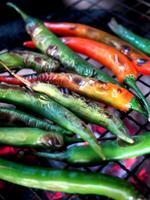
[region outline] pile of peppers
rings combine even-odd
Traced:
[[[35,18],[29,16],[14,4],[8,2],[8,5],[16,10],[21,16],[25,23],[25,29],[33,41],[24,42],[24,46],[34,49],[37,48],[36,52],[27,50],[20,50],[4,51],[0,53],[0,72],[8,71],[10,75],[0,75],[0,101],[5,104],[0,105],[0,144],[23,148],[24,147],[28,148],[31,155],[39,159],[41,158],[66,162],[72,164],[77,164],[89,166],[113,160],[119,160],[144,155],[150,153],[150,131],[136,136],[130,136],[124,123],[116,114],[111,112],[105,107],[101,103],[111,106],[123,112],[128,112],[134,110],[145,116],[150,122],[150,107],[149,103],[135,83],[139,73],[150,75],[150,58],[143,53],[150,54],[149,48],[144,48],[144,44],[148,44],[149,41],[140,37],[129,31],[120,25],[113,19],[109,24],[111,28],[118,36],[132,43],[130,44],[110,34],[86,25],[71,23],[55,23],[43,22]],[[117,200],[127,200],[131,199],[142,200],[143,198],[135,188],[125,181],[118,178],[98,173],[75,171],[24,165],[0,158],[0,179],[16,184],[29,187],[47,190],[83,194],[93,194],[105,196]],[[115,140],[111,141],[99,142],[96,137],[89,127],[89,124],[95,124],[104,127],[114,135]],[[112,78],[83,59],[74,51],[88,56],[94,59],[113,71],[118,80]],[[35,70],[35,74],[20,76],[14,71],[25,68]],[[124,84],[126,84],[134,90],[132,94]],[[66,37],[59,38],[54,34],[62,35]],[[143,51],[136,50],[131,44]]]

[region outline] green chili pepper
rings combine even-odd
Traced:
[[[142,200],[138,192],[134,188],[134,187],[125,181],[118,178],[102,174],[85,172],[54,169],[47,169],[40,167],[31,167],[0,159],[0,179],[13,183],[24,186],[41,189],[48,190],[64,192],[70,193],[87,194],[94,194],[106,196],[116,200],[127,200],[131,199]]]
[[[134,144],[128,144],[122,141],[108,141],[101,144],[102,149],[107,161],[114,160],[119,160],[126,159],[138,156],[141,156],[150,153],[150,132],[146,132],[141,135],[133,136],[134,142],[135,140]],[[37,152],[35,154],[41,157],[44,157],[50,159],[58,160],[62,160],[75,164],[96,164],[102,162],[92,149],[88,146],[74,146],[69,148],[64,152],[59,153],[55,153]]]
[[[58,133],[45,131],[37,128],[16,128],[18,127],[12,128],[7,127],[5,128],[0,128],[0,143],[14,146],[20,146],[39,147],[45,147],[50,148],[48,147],[54,148],[58,148],[63,146],[65,142],[65,136],[62,135]]]
[[[62,106],[46,96],[37,94],[29,93],[18,88],[18,89],[5,86],[0,86],[0,100],[18,105],[23,106],[26,108],[30,109],[46,118],[51,120],[70,131],[70,132],[78,134],[82,137],[81,138],[88,142],[92,147],[99,155],[103,159],[105,159],[101,150],[100,146],[99,146],[97,141],[93,134],[83,121],[82,121],[71,112]]]
[[[108,24],[111,30],[120,37],[130,43],[134,46],[142,51],[147,54],[150,55],[150,39],[144,38],[140,36],[139,36],[126,28],[123,26],[117,23],[117,22],[114,18],[108,23],[110,24]],[[139,62],[139,66],[141,63],[141,65],[145,63],[143,62],[147,62],[147,60],[142,60],[142,58]]]
[[[5,52],[1,54],[0,55],[0,60],[4,62],[10,69],[22,68],[23,67],[31,68],[36,71],[39,72],[49,72],[54,71],[60,66],[59,62],[45,55],[38,53],[30,51],[24,51],[14,50],[16,51]],[[4,71],[4,69],[2,65],[0,63],[0,71]]]
[[[97,103],[90,100],[90,101],[74,93],[72,95],[66,94],[61,93],[59,89],[55,86],[50,84],[40,83],[34,83],[30,85],[32,86],[31,87],[34,91],[41,92],[47,95],[55,101],[59,103],[73,112],[78,116],[87,121],[88,122],[96,124],[101,125],[109,130],[123,140],[127,142],[132,143],[134,142],[132,138],[128,135],[127,130],[124,125],[122,121],[118,118],[115,117],[105,109],[104,109]]]
[[[80,57],[69,48],[65,45],[63,43],[60,39],[47,29],[41,21],[35,18],[29,16],[22,11],[16,6],[12,3],[7,3],[7,5],[14,8],[21,16],[25,22],[26,24],[26,29],[28,33],[32,38],[37,47],[38,48],[44,53],[55,58],[56,59],[60,61],[65,67],[67,70],[72,71],[84,76],[88,76],[96,78],[98,80],[105,82],[111,82],[115,84],[119,84],[118,82],[106,74],[95,68],[89,63]]]
[[[7,120],[7,123],[14,124],[14,125],[19,122],[19,123],[22,122],[26,125],[32,127],[34,127],[42,129],[49,131],[52,131],[64,134],[71,134],[70,132],[57,125],[55,125],[50,121],[48,121],[48,122],[38,118],[32,115],[16,109],[16,108],[0,107],[0,120]]]

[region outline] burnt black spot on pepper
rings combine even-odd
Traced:
[[[123,45],[121,50],[124,54],[128,54],[130,51],[130,50],[129,46]]]
[[[83,84],[83,82],[82,78],[78,77],[74,77],[73,80],[74,83],[80,86],[84,85]]]
[[[49,45],[49,46],[46,51],[47,54],[56,58],[57,59],[59,59],[59,48],[55,45]]]
[[[76,30],[78,28],[75,26],[73,26],[68,29],[72,30]]]
[[[33,34],[33,33],[35,30],[36,29],[40,26],[36,23],[34,22],[32,22],[30,23],[26,26],[27,31],[29,34]]]
[[[40,57],[36,56],[34,58],[35,62],[40,63],[42,60]]]
[[[119,94],[122,93],[122,89],[120,88],[118,88],[117,91]]]
[[[147,61],[148,63],[148,60],[144,58],[141,58],[137,59],[137,63],[139,67],[140,66],[146,63]]]

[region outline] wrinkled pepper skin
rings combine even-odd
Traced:
[[[27,80],[33,83],[38,81],[42,82],[51,83],[59,86],[68,88],[68,89],[77,93],[98,101],[101,101],[118,109],[125,112],[129,111],[131,109],[135,110],[145,115],[146,115],[137,99],[134,96],[134,95],[124,88],[119,89],[121,88],[119,86],[111,84],[112,83],[104,83],[91,78],[86,78],[75,74],[67,73],[42,73],[44,74],[35,75],[31,75],[25,76],[26,80]],[[0,76],[0,82],[3,82],[11,84],[20,85],[24,85],[24,83],[20,81],[21,80],[15,78],[9,77]]]
[[[103,102],[125,112],[131,110],[129,109],[133,109],[143,113],[143,111],[139,103],[132,93],[131,93],[127,90],[124,88],[119,89],[121,88],[119,86],[109,83],[104,83],[88,77],[86,78],[83,77],[75,74],[67,73],[47,73],[37,76],[31,76],[31,80],[34,81],[42,81],[52,83],[59,86],[68,88],[68,89],[77,93],[91,98],[92,99]]]
[[[139,36],[126,28],[120,24],[118,24],[116,20],[113,18],[112,18],[108,25],[109,25],[110,29],[121,38],[132,44],[132,45],[140,50],[145,53],[149,55],[150,55],[150,39],[144,38],[140,36]]]
[[[135,142],[131,145],[121,141],[108,141],[101,144],[102,148],[103,151],[107,161],[116,160],[122,160],[134,157],[141,156],[145,155],[150,153],[150,132],[146,132],[140,135],[134,136],[133,137],[133,138]],[[66,161],[73,164],[83,164],[87,165],[97,164],[101,162],[102,162],[92,149],[88,146],[72,146],[65,151],[60,153],[56,153],[36,152],[35,154],[41,157],[44,157],[49,159],[60,160]]]
[[[37,82],[39,83],[34,83],[31,87],[33,90],[45,94],[71,111],[84,120],[90,123],[92,123],[103,126],[104,127],[110,131],[115,135],[125,141],[129,143],[133,143],[134,142],[130,136],[129,137],[128,132],[123,123],[120,119],[114,116],[107,110],[103,108],[97,103],[90,100],[86,99],[82,96],[80,96],[75,93],[71,95],[67,94],[63,94],[56,86],[49,84],[43,83]]]
[[[120,52],[114,48],[103,43],[97,42],[93,40],[83,38],[75,37],[64,37],[62,38],[61,38],[64,43],[72,49],[77,52],[86,55],[95,60],[99,62],[111,70],[116,76],[119,82],[124,82],[125,77],[132,75],[136,80],[138,76],[138,74],[132,62],[130,62],[128,58]]]
[[[134,64],[138,72],[145,75],[150,75],[150,57],[149,57],[136,49],[128,43],[115,36],[103,31],[99,29],[94,28],[83,24],[72,23],[68,22],[57,22],[53,23],[49,22],[45,22],[44,24],[48,29],[56,34],[66,36],[75,36],[92,39],[97,41],[102,42],[106,44],[115,48],[120,51],[130,59]],[[36,47],[34,43],[30,41],[26,41],[28,42],[24,42],[24,46],[31,48],[35,48]]]
[[[62,41],[45,27],[43,23],[37,19],[31,17],[27,15],[12,3],[8,3],[8,5],[14,8],[22,17],[26,24],[26,30],[31,37],[33,41],[40,50],[45,54],[54,58],[60,62],[67,70],[87,77],[87,76],[96,78],[98,80],[105,82],[111,82],[115,84],[119,84],[118,82],[106,74],[95,68],[89,63],[83,59],[75,53],[69,48],[65,45],[64,45]]]
[[[99,145],[96,139],[93,134],[90,130],[85,124],[84,122],[77,117],[71,112],[62,106],[46,96],[29,92],[27,93],[25,90],[17,88],[14,87],[14,88],[6,86],[0,86],[0,100],[6,102],[14,104],[20,106],[24,106],[24,108],[29,109],[37,113],[46,118],[51,120],[73,133],[79,134],[83,140],[87,141],[98,154],[104,159],[103,154]]]
[[[45,55],[31,51],[27,51],[15,50],[13,51],[5,52],[1,54],[0,55],[0,60],[6,64],[10,69],[18,69],[23,67],[30,68],[38,72],[47,72],[56,71],[60,66],[59,62]],[[0,64],[0,71],[4,71],[4,67]]]
[[[22,123],[27,126],[43,129],[47,131],[52,131],[64,134],[71,134],[70,132],[57,125],[55,125],[50,121],[48,121],[48,122],[34,116],[28,113],[26,113],[20,110],[12,108],[4,107],[0,107],[0,120],[4,120],[10,123],[10,124],[14,124],[15,127],[15,124]]]
[[[111,198],[115,200],[127,200],[132,199],[141,200],[139,193],[135,190],[133,186],[122,180],[116,177],[112,177],[107,175],[96,173],[90,173],[86,172],[55,169],[47,169],[40,167],[31,167],[4,160],[5,159],[0,159],[0,179],[23,186],[35,188],[47,190],[65,192],[69,193],[88,194],[94,194],[106,196]]]
[[[18,127],[12,128],[7,127],[5,128],[0,128],[0,143],[2,144],[14,146],[19,146],[19,147],[23,146],[30,147],[34,147],[53,148],[59,148],[65,145],[65,137],[62,135],[58,133],[45,131],[37,128],[16,128]]]

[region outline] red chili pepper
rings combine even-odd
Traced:
[[[125,56],[120,52],[114,48],[107,45],[103,43],[97,42],[93,40],[83,38],[73,37],[63,37],[62,40],[64,43],[72,49],[78,52],[79,53],[89,56],[91,58],[96,60],[113,71],[113,72],[117,77],[119,82],[123,82],[126,77],[131,75],[136,79],[138,76],[138,74],[134,66],[133,65],[126,56]]]
[[[71,23],[65,22],[60,22],[54,23],[46,22],[44,23],[47,28],[52,31],[56,34],[66,36],[76,36],[80,37],[89,38],[97,41],[102,42],[110,46],[114,47],[118,50],[120,51],[128,57],[135,65],[138,72],[143,74],[146,75],[150,75],[150,57],[147,56],[138,50],[136,49],[128,43],[122,40],[115,36],[101,30],[82,24]],[[32,48],[34,47],[32,43],[25,42],[24,45],[24,46]]]

